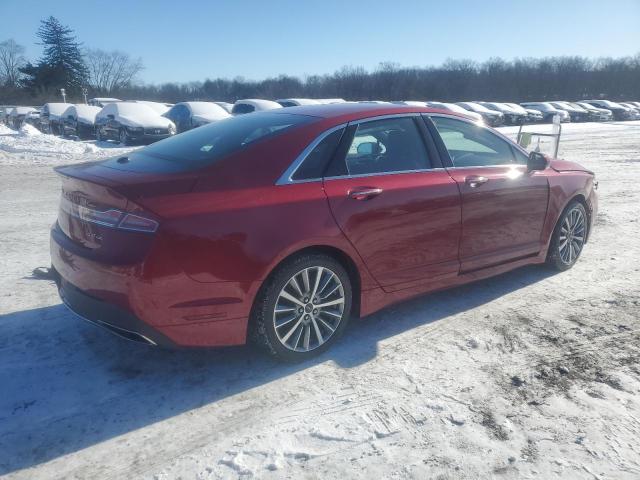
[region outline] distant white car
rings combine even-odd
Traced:
[[[96,115],[96,139],[100,141],[105,140],[116,140],[125,145],[136,143],[149,143],[166,138],[175,134],[176,130],[175,124],[170,120],[162,116],[146,104],[131,102],[119,102],[108,104]]]
[[[131,100],[130,102],[143,104],[149,107],[155,111],[160,115],[164,114],[174,105],[163,103],[150,101],[138,100]]]
[[[287,107],[307,105],[317,105],[321,103],[317,100],[305,98],[289,98],[287,99],[279,99],[275,101],[283,107]]]
[[[321,104],[329,104],[340,103],[344,103],[347,101],[341,98],[326,98],[324,99],[314,99]]]
[[[428,107],[434,108],[438,108],[451,111],[457,113],[464,115],[469,118],[476,122],[480,122],[485,123],[482,115],[478,113],[471,111],[467,110],[460,106],[452,103],[442,102],[430,102],[425,102]]]
[[[42,108],[40,115],[40,122],[39,127],[42,132],[58,135],[62,134],[62,116],[65,110],[73,104],[65,103],[46,103]]]
[[[236,101],[234,105],[231,113],[235,115],[242,114],[250,113],[260,111],[264,111],[281,108],[283,106],[276,102],[268,100],[258,99],[244,99]]]
[[[95,122],[97,114],[102,110],[97,106],[79,104],[69,106],[64,112],[62,116],[61,127],[61,134],[68,136],[73,136],[82,139],[89,139],[95,137]]]
[[[109,103],[119,102],[123,101],[121,100],[116,98],[104,97],[98,97],[87,100],[88,105],[95,106],[102,108]]]
[[[224,108],[216,103],[195,101],[193,102],[181,102],[176,104],[167,111],[163,116],[169,119],[176,125],[177,133],[179,133],[210,123],[224,119],[232,116]]]
[[[8,117],[7,121],[8,125],[16,129],[19,129],[25,120],[26,116],[35,113],[39,113],[37,109],[32,107],[18,106],[8,111]]]

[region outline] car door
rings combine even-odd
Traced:
[[[332,213],[343,233],[353,245],[378,283],[388,292],[422,283],[457,275],[459,270],[458,253],[460,232],[461,200],[456,183],[441,166],[437,151],[419,115],[405,115],[362,120],[350,124],[343,137],[332,164],[324,179],[324,187]]]
[[[460,245],[461,272],[468,271],[539,253],[542,247],[541,236],[547,210],[549,191],[548,180],[544,171],[527,171],[527,156],[507,140],[491,130],[462,119],[439,115],[429,115],[439,135],[438,142],[448,164],[447,169],[458,184],[462,197],[462,233]]]

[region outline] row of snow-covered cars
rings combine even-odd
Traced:
[[[196,101],[173,104],[145,101],[124,101],[113,98],[93,98],[87,104],[47,103],[40,110],[29,107],[16,107],[8,114],[8,124],[18,129],[22,122],[30,123],[43,132],[82,139],[95,138],[99,141],[114,140],[126,145],[134,143],[150,143],[187,130],[235,115],[286,107],[325,103],[343,103],[344,99],[309,99],[297,98],[276,100],[250,99],[240,100],[234,103]],[[587,100],[578,102],[566,102],[562,101],[511,103],[489,102],[460,102],[456,103],[412,101],[391,102],[381,101],[367,101],[363,103],[392,103],[433,107],[458,113],[492,126],[550,122],[558,115],[561,122],[627,120],[640,120],[640,102],[617,103],[606,100]]]

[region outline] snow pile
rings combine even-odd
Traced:
[[[104,142],[98,144],[94,141],[87,142],[77,141],[49,135],[43,134],[30,124],[25,124],[17,131],[0,124],[0,165],[19,165],[30,164],[54,166],[64,164],[83,162],[122,154],[140,147],[123,147],[119,144]],[[3,151],[12,155],[2,155]]]
[[[43,134],[38,129],[31,125],[26,123],[24,123],[21,127],[19,131],[20,134],[27,136],[38,136]]]
[[[0,135],[13,135],[17,133],[16,131],[3,124],[0,124]]]

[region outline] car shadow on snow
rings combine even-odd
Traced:
[[[446,320],[451,315],[479,307],[501,296],[542,280],[554,273],[543,267],[533,266],[519,269],[494,278],[407,301],[360,320],[353,321],[342,338],[332,349],[315,359],[296,365],[277,363],[251,347],[185,350],[165,350],[128,342],[77,318],[62,305],[57,305],[0,315],[0,461],[0,475],[37,465],[183,413],[266,384],[324,362],[333,361],[341,368],[350,368],[372,360],[380,353],[378,346],[380,341],[425,324]]]

